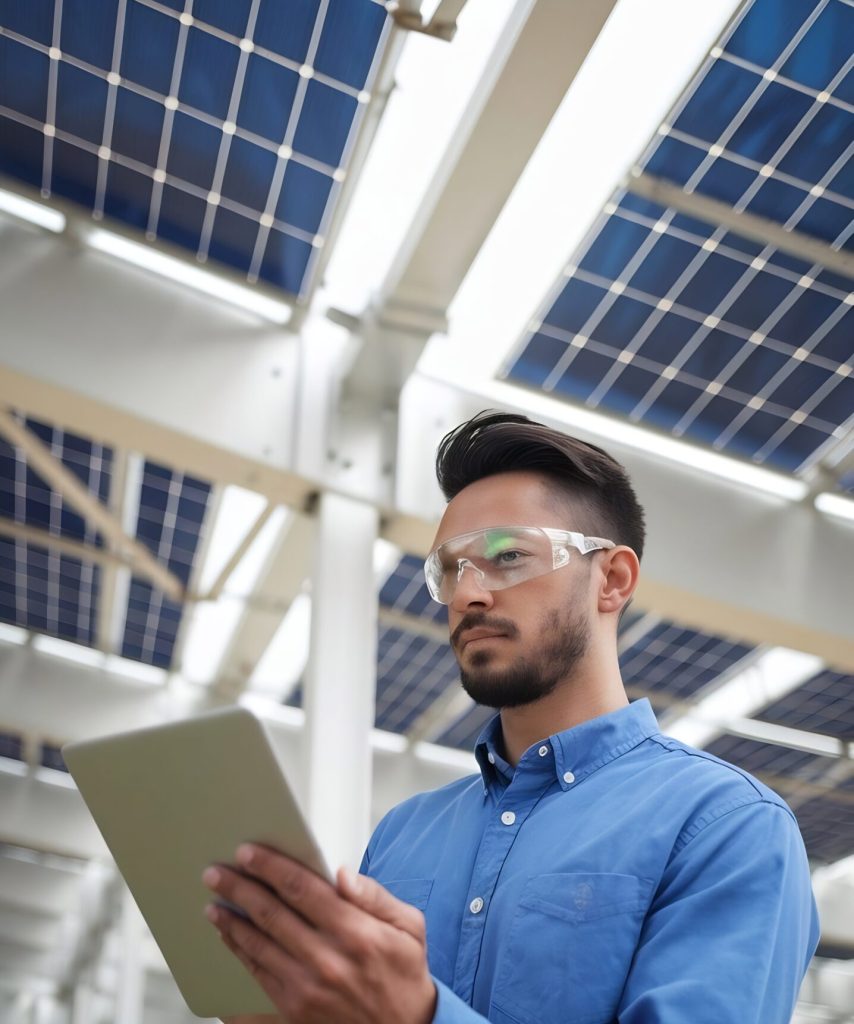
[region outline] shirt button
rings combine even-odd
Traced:
[[[480,913],[484,906],[484,902],[482,898],[476,896],[471,902],[469,906],[470,911],[474,914]]]
[[[515,813],[511,811],[504,811],[501,816],[501,820],[504,824],[508,826],[514,824],[516,817]]]
[[[563,774],[563,779],[567,784],[571,784],[575,781],[575,777],[574,772],[568,771]]]
[[[490,764],[493,765],[495,764],[495,758],[493,753],[489,752],[487,756],[487,759]]]
[[[549,747],[546,745],[541,745],[538,751],[540,757],[545,757],[549,751]]]

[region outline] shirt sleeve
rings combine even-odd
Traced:
[[[437,1004],[432,1024],[487,1024],[487,1019],[474,1010],[448,987],[434,977],[433,979],[437,989]]]
[[[741,806],[702,820],[671,859],[645,921],[620,1004],[618,1024],[789,1024],[803,976],[818,940],[818,921],[810,886],[810,876],[803,843],[793,817],[785,807],[764,801]]]

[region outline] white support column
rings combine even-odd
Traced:
[[[311,650],[305,687],[304,768],[305,806],[310,823],[334,871],[341,863],[356,867],[368,837],[371,796],[370,732],[373,723],[376,677],[377,615],[378,597],[374,583],[373,550],[379,524],[378,512],[373,506],[326,492],[320,497],[315,567],[312,584]]]
[[[146,931],[144,922],[129,891],[125,890],[121,895],[120,950],[120,958],[116,999],[116,1020],[126,1024],[142,1024],[143,1017],[145,970],[143,952],[143,944]]]

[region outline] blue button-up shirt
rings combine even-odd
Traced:
[[[639,702],[553,735],[528,749],[514,770],[500,755],[500,719],[496,716],[480,736],[475,753],[482,773],[408,800],[389,813],[379,825],[366,852],[362,870],[426,913],[429,964],[439,992],[435,1024],[473,1024],[484,1019],[510,1024],[788,1024],[801,981],[819,936],[804,846],[791,811],[778,796],[743,771],[661,734],[648,701]]]

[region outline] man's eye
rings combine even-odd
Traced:
[[[493,556],[492,563],[499,568],[510,567],[519,563],[524,557],[524,553],[518,550],[508,550]]]

